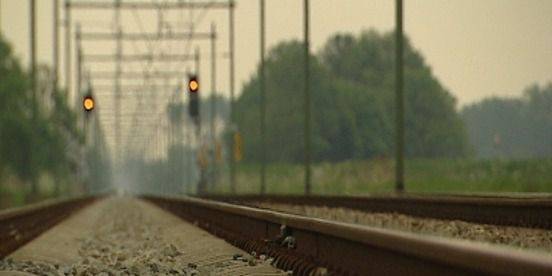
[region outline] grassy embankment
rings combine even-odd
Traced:
[[[82,191],[77,191],[78,187],[72,187],[67,179],[59,183],[59,189],[57,192],[55,185],[56,181],[50,174],[42,174],[38,183],[38,194],[33,196],[30,195],[30,189],[29,184],[22,181],[12,174],[3,173],[5,174],[0,175],[0,210],[8,208],[23,206],[23,205],[61,196],[66,196],[68,195],[82,193]]]
[[[408,191],[413,192],[453,193],[540,192],[552,192],[552,159],[539,160],[444,160],[417,159],[406,161],[406,186]],[[324,163],[314,164],[312,170],[313,193],[320,194],[359,195],[373,193],[388,193],[393,191],[394,167],[392,160],[370,160],[368,161],[349,161],[337,163]],[[270,164],[267,168],[267,192],[281,194],[301,194],[303,190],[304,173],[302,164]],[[239,193],[259,193],[259,164],[239,164],[237,177]],[[215,192],[224,193],[228,192],[228,177],[223,175]]]

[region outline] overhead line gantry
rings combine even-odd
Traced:
[[[116,8],[125,9],[156,9],[154,10],[163,9],[207,9],[205,8],[214,9],[227,9],[233,7],[234,4],[233,1],[225,2],[218,1],[204,2],[166,2],[162,3],[148,2],[104,2],[82,1],[77,2],[70,2],[66,4],[69,8],[78,9],[112,9]]]
[[[195,32],[179,33],[164,33],[160,34],[156,33],[112,33],[91,32],[87,33],[81,33],[81,39],[86,40],[113,40],[117,39],[124,40],[172,40],[195,39],[203,39],[208,40],[212,39],[212,33],[199,33]]]

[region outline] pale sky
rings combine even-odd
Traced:
[[[542,84],[552,81],[552,0],[405,0],[405,30],[415,48],[421,52],[439,80],[458,100],[460,106],[490,96],[518,96],[525,87],[536,82]],[[381,32],[387,32],[394,28],[394,0],[311,0],[311,30],[312,50],[318,52],[329,37],[336,32],[345,32],[357,34],[362,30],[373,28]],[[236,93],[251,76],[259,59],[259,0],[237,0],[236,17]],[[283,40],[302,39],[302,0],[267,0],[266,8],[267,24],[267,49]],[[0,0],[0,20],[2,32],[14,46],[24,65],[28,63],[28,0]],[[217,90],[228,96],[228,63],[224,56],[228,48],[228,12],[221,10],[208,12],[203,16],[197,11],[192,14],[197,21],[197,31],[208,32],[212,21],[216,23],[218,34],[217,49],[219,57],[217,67]],[[50,63],[52,55],[52,0],[38,0],[38,58],[41,63]],[[73,24],[78,21],[82,23],[85,31],[109,31],[113,17],[113,12],[79,12],[73,14]],[[127,11],[121,14],[127,31],[139,31],[138,22],[143,25],[142,29],[154,31],[157,27],[156,15],[140,12],[135,13]],[[83,46],[85,53],[114,53],[113,43],[90,43]],[[174,12],[165,15],[165,19],[174,29],[188,20],[190,13],[186,11],[182,13]],[[209,60],[202,59],[200,76],[204,87],[208,88],[210,83]],[[158,45],[157,50],[165,52],[182,52],[185,46],[173,45]],[[129,53],[147,49],[145,43],[137,44],[125,43],[124,50]],[[193,65],[176,63],[158,70],[185,70]],[[202,57],[206,57],[210,50],[208,42],[194,43],[201,48]],[[96,67],[89,65],[90,70],[110,71],[113,67]],[[60,35],[62,61],[63,66],[63,29]],[[141,67],[127,66],[124,70],[139,71]],[[60,69],[62,85],[64,69],[61,65]],[[106,97],[110,91],[104,91]]]
[[[542,84],[552,81],[552,0],[405,0],[405,30],[415,47],[424,57],[441,83],[458,99],[459,107],[490,96],[519,96],[523,88],[535,82]],[[173,79],[168,89],[162,89],[163,80],[154,81],[158,88],[145,91],[123,90],[121,130],[123,146],[132,151],[146,149],[146,158],[163,158],[169,137],[164,107],[179,80]],[[337,32],[355,33],[372,28],[382,33],[394,29],[394,0],[311,0],[311,51],[318,52],[330,36]],[[251,78],[259,60],[259,0],[237,0],[236,15],[236,93],[239,93],[244,83]],[[228,50],[228,13],[224,10],[204,12],[198,11],[173,12],[162,14],[164,25],[177,32],[187,32],[192,17],[198,32],[210,31],[211,23],[215,23],[217,31],[217,74],[216,90],[228,96],[228,61],[225,57]],[[267,49],[284,40],[302,39],[302,0],[266,0]],[[29,38],[28,28],[29,12],[28,0],[0,0],[0,29],[14,47],[24,66],[28,66]],[[124,54],[147,53],[151,47],[156,54],[191,53],[195,47],[201,48],[201,68],[202,96],[210,93],[210,44],[206,42],[194,42],[191,46],[186,43],[126,42],[122,45]],[[40,63],[52,64],[52,0],[37,0],[38,44],[37,54]],[[113,92],[111,88],[98,88],[113,84],[111,80],[94,81],[100,117],[110,148],[114,142]],[[72,16],[73,27],[79,21],[84,32],[113,32],[113,11],[75,11]],[[124,32],[157,32],[159,19],[156,12],[126,11],[120,13]],[[156,63],[151,66],[125,64],[122,71],[139,72],[145,69],[171,72],[193,69],[193,63],[174,62],[170,63]],[[111,42],[87,42],[82,45],[85,54],[115,54],[115,44]],[[60,84],[64,86],[64,29],[60,33]],[[114,71],[114,66],[85,63],[87,71]],[[123,84],[143,84],[143,80],[123,80]],[[74,63],[74,42],[71,48]],[[138,0],[161,2],[166,0]],[[141,98],[144,104],[137,104]],[[65,18],[61,10],[60,17]]]

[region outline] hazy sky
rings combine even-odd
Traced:
[[[536,82],[541,83],[552,81],[552,0],[405,0],[405,29],[415,46],[424,56],[438,78],[463,105],[491,95],[517,96],[526,85]],[[394,25],[394,0],[311,0],[312,43],[314,51],[319,51],[329,36],[337,32],[349,32],[357,34],[362,30],[373,28],[379,31],[390,31]],[[258,0],[238,0],[236,14],[236,91],[240,91],[243,83],[249,79],[259,59],[258,43]],[[283,40],[302,39],[302,0],[267,0],[267,48]],[[13,45],[18,56],[27,64],[28,56],[28,0],[0,0],[1,29],[3,33]],[[51,63],[51,44],[52,13],[50,0],[38,0],[38,54],[40,62]],[[193,16],[200,19],[197,31],[209,31],[211,21],[216,23],[220,39],[216,45],[221,57],[227,50],[227,11],[210,11],[203,17],[198,16],[198,11]],[[73,20],[83,22],[83,30],[109,30],[109,25],[99,21],[110,23],[113,13],[82,12],[74,15]],[[138,30],[136,18],[140,17],[146,29],[155,29],[157,24],[155,19],[142,12],[137,13],[125,12],[122,19],[130,27],[126,30]],[[228,65],[226,59],[220,58],[218,64],[218,90],[227,93],[228,81]],[[113,53],[113,44],[86,44],[85,51],[91,53]],[[205,59],[202,63],[202,79],[205,84],[209,83],[209,61]],[[186,20],[187,12],[181,14],[165,15],[169,24],[177,25],[180,15]],[[209,54],[209,43],[198,43],[202,48],[202,55]],[[125,45],[125,50],[135,49],[144,45]],[[174,65],[173,69],[180,67],[191,67],[188,65]]]

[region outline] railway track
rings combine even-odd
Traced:
[[[94,197],[82,197],[78,198],[61,200],[52,200],[26,206],[21,208],[11,209],[0,211],[0,258],[2,258],[36,237],[48,229],[60,222],[74,212],[91,203],[97,199]]]
[[[416,195],[394,196],[355,197],[347,196],[295,196],[273,195],[267,196],[249,195],[233,196],[211,195],[202,198],[255,207],[259,207],[260,203],[269,204],[282,204],[337,208],[345,208],[367,212],[390,213],[398,213],[417,217],[450,220],[459,220],[476,223],[485,224],[543,229],[552,230],[552,197],[546,196],[542,197],[490,196],[458,196],[442,195],[438,196]]]
[[[402,232],[361,226],[283,213],[223,202],[194,198],[177,198],[145,197],[143,198],[223,239],[241,249],[260,259],[273,259],[272,264],[281,270],[293,271],[293,275],[361,275],[370,274],[407,275],[420,274],[429,275],[552,275],[552,263],[549,257],[518,251],[509,250],[462,241],[423,236]],[[41,233],[69,216],[73,212],[93,202],[96,198],[89,197],[42,203],[18,209],[0,212],[0,256],[4,257]],[[252,203],[260,198],[247,197]],[[298,200],[298,196],[289,200]],[[247,201],[241,198],[242,203]]]
[[[243,249],[256,255],[274,258],[273,264],[277,267],[286,270],[292,270],[295,275],[364,275],[368,273],[376,275],[383,274],[392,275],[552,275],[552,263],[549,258],[532,254],[479,245],[472,243],[420,236],[408,233],[379,229],[299,216],[221,202],[194,198],[170,198],[146,197],[144,198]],[[249,197],[254,200],[260,199]]]

